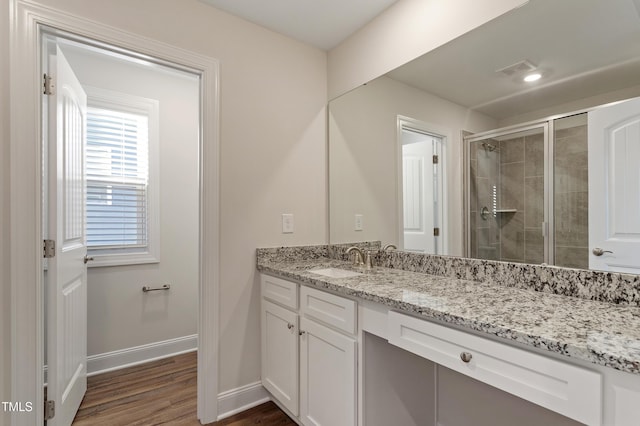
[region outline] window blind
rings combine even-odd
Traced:
[[[146,247],[148,243],[148,183],[149,177],[148,126],[148,117],[142,115],[91,107],[87,111],[86,179],[87,185],[87,244],[90,249],[108,249]]]

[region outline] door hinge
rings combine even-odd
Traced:
[[[51,258],[55,257],[55,240],[44,239],[43,244],[43,257],[46,258]]]
[[[44,412],[44,420],[48,420],[52,419],[55,415],[55,401],[53,400],[47,400],[45,401]]]
[[[433,235],[435,236],[439,236],[440,234],[440,229],[437,227],[433,229]]]
[[[439,159],[438,155],[433,155],[433,164],[437,164],[439,163]]]
[[[42,92],[46,95],[51,95],[55,94],[55,82],[52,77],[46,74],[44,74],[44,82],[43,84],[44,88],[44,92]]]

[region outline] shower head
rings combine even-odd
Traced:
[[[481,145],[485,150],[490,152],[497,151],[497,146],[486,142],[483,142]]]

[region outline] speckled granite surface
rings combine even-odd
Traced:
[[[297,257],[289,252],[285,252],[286,256],[279,256],[271,252],[266,253],[259,249],[257,266],[259,271],[296,280],[305,284],[380,303],[392,308],[453,324],[484,333],[634,374],[640,374],[640,307],[612,304],[520,288],[495,282],[495,276],[470,273],[476,280],[464,279],[379,267],[372,272],[349,278],[327,278],[308,271],[331,267],[354,269],[349,263],[325,257],[312,250],[301,250],[306,256]],[[484,281],[476,281],[481,276]]]
[[[377,253],[377,264],[384,267],[478,281],[490,281],[504,286],[528,289],[555,294],[584,298],[585,299],[640,307],[640,275],[615,273],[548,266],[504,262],[445,256],[428,255],[399,251]]]

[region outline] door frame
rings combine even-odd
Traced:
[[[396,176],[398,177],[396,195],[398,242],[398,247],[404,250],[404,222],[403,217],[404,213],[403,202],[403,183],[402,172],[403,168],[402,145],[402,133],[404,129],[439,138],[442,142],[439,162],[440,170],[440,186],[442,194],[440,201],[440,226],[441,232],[440,251],[439,255],[447,255],[449,248],[449,240],[448,217],[449,203],[447,187],[447,165],[449,156],[448,145],[451,138],[451,134],[449,130],[435,125],[405,116],[397,115],[396,146]]]
[[[199,247],[198,379],[198,417],[203,424],[215,421],[218,415],[219,255],[219,66],[218,60],[164,43],[24,0],[10,0],[10,158],[11,164],[10,179],[11,348],[11,401],[32,402],[35,409],[28,413],[13,413],[11,421],[13,425],[43,424],[43,384],[44,332],[42,274],[42,217],[41,204],[42,182],[41,75],[40,35],[43,27],[77,35],[117,49],[123,49],[200,74],[199,207],[200,236]]]

